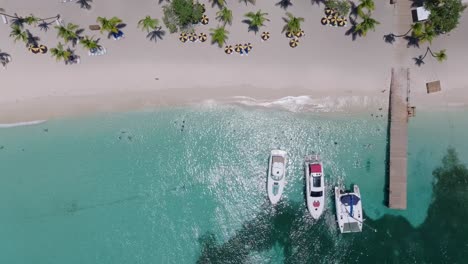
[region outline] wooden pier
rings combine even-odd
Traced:
[[[414,113],[414,108],[409,106],[409,69],[392,69],[392,74],[390,88],[389,117],[390,134],[389,143],[389,193],[388,206],[393,209],[406,209],[407,205],[407,156],[408,134],[408,117]]]

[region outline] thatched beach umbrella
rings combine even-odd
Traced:
[[[287,38],[292,38],[295,36],[289,31],[287,31],[285,35],[286,35]]]
[[[251,51],[253,47],[251,43],[246,43],[248,44],[244,44],[244,51],[247,53]]]
[[[263,32],[261,35],[262,42],[263,41],[265,41],[269,39],[270,35],[270,33],[268,32]]]
[[[204,25],[207,25],[209,22],[209,18],[205,15],[203,15],[201,19],[201,23]]]
[[[289,44],[291,48],[293,48],[297,47],[297,46],[299,42],[299,40],[295,38],[294,38],[290,40]]]
[[[304,30],[299,30],[301,31],[296,32],[295,36],[298,38],[299,38],[305,35],[305,34]]]
[[[330,25],[335,26],[337,26],[338,20],[337,22],[337,18],[333,17],[334,18],[330,19]]]
[[[40,53],[44,54],[47,53],[48,49],[45,45],[40,45],[39,48]]]
[[[39,53],[40,51],[39,47],[35,45],[31,45],[33,44],[29,45],[28,50],[35,54]]]
[[[229,55],[232,54],[233,50],[232,46],[230,45],[229,45],[225,47],[225,53]]]
[[[191,33],[188,35],[188,39],[192,42],[198,41],[196,40],[198,39],[196,34],[195,33]]]
[[[188,40],[188,37],[186,33],[182,32],[179,37],[179,40],[184,43]]]
[[[207,39],[207,35],[204,33],[200,33],[198,38],[200,38],[198,39],[202,42],[205,42]]]
[[[201,4],[202,8],[202,13],[205,13],[206,12],[206,8],[204,3]]]
[[[325,7],[325,13],[327,16],[332,14],[333,12],[333,10],[332,9],[327,7],[326,9]]]
[[[323,17],[321,20],[322,25],[327,25],[331,22],[330,21],[327,17]]]
[[[244,48],[242,44],[236,44],[234,48],[234,51],[238,53],[242,53],[243,49]]]
[[[331,16],[336,17],[340,16],[340,13],[338,11],[334,10],[331,14]]]
[[[338,22],[338,26],[342,27],[346,26],[347,22],[347,19],[343,17],[341,17],[341,18]]]

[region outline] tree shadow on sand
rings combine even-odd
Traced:
[[[269,251],[278,245],[284,250],[284,263],[314,263],[319,257],[323,262],[346,263],[465,263],[465,258],[468,254],[468,246],[466,246],[468,207],[468,170],[458,159],[456,153],[453,149],[449,149],[442,162],[442,166],[434,170],[433,200],[428,210],[427,218],[421,226],[415,228],[404,218],[400,216],[386,215],[377,220],[367,219],[361,234],[354,234],[343,235],[337,233],[335,220],[326,217],[327,213],[318,221],[311,223],[304,205],[291,201],[283,202],[275,208],[267,207],[253,219],[245,222],[240,229],[228,240],[224,243],[219,244],[213,234],[207,233],[200,238],[201,252],[197,263],[249,263],[252,253]]]
[[[353,42],[354,41],[358,38],[356,37],[359,37],[362,35],[360,33],[356,31],[356,27],[357,23],[355,19],[351,17],[350,17],[349,21],[350,27],[345,33],[346,36],[351,36]]]
[[[275,6],[279,6],[281,8],[285,10],[289,7],[293,5],[291,1],[292,0],[280,0],[279,2],[275,4]]]
[[[245,19],[241,21],[243,22],[241,23],[244,23],[248,25],[248,32],[252,31],[256,34],[258,33],[259,29],[260,28],[256,25],[252,24],[250,20],[249,19]]]

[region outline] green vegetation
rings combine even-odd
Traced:
[[[366,16],[362,17],[363,21],[359,23],[355,26],[354,32],[355,32],[362,36],[366,36],[367,32],[370,30],[376,31],[375,30],[376,25],[380,24],[381,23],[367,15],[364,15]]]
[[[94,37],[85,36],[85,37],[80,40],[80,44],[82,45],[84,49],[90,50],[92,49],[96,49],[100,47],[99,43],[98,45],[100,39],[96,39],[95,41]]]
[[[69,23],[65,26],[55,26],[55,27],[58,31],[57,35],[62,38],[66,42],[64,43],[72,42],[73,45],[77,45],[76,44],[80,38],[80,33],[84,31],[81,28],[80,30],[78,25],[71,23]]]
[[[260,10],[255,13],[254,12],[250,12],[244,15],[249,19],[243,21],[249,25],[249,31],[253,31],[256,32],[258,31],[260,27],[264,26],[264,23],[267,21],[271,21],[265,17],[269,14],[267,13],[262,13],[261,10]]]
[[[119,26],[122,22],[123,21],[119,18],[114,16],[110,19],[108,19],[104,17],[98,17],[97,20],[101,27],[101,33],[105,31],[109,33],[118,33],[119,31]]]
[[[351,5],[349,1],[345,0],[326,0],[325,2],[325,6],[329,8],[337,10],[342,16],[346,16],[349,14],[351,7]]]
[[[356,14],[357,12],[358,16],[363,17],[367,14],[365,12],[364,14],[364,9],[367,9],[367,13],[370,14],[370,12],[374,11],[375,7],[375,2],[374,4],[373,0],[360,0],[360,4],[358,5],[356,9]]]
[[[212,1],[212,7],[217,6],[221,9],[222,8],[226,6],[226,0],[210,0],[211,3]]]
[[[228,33],[227,29],[226,31],[224,25],[223,27],[218,27],[215,29],[210,29],[211,33],[210,32],[212,39],[212,44],[217,43],[219,47],[222,47],[225,43],[228,38],[229,31]]]
[[[66,63],[69,61],[71,56],[72,56],[72,52],[70,50],[66,49],[64,49],[64,46],[59,42],[57,46],[57,47],[51,49],[50,52],[52,56],[53,57],[58,61],[62,60]]]
[[[11,31],[9,36],[12,37],[15,42],[20,41],[27,42],[28,36],[25,30],[24,32],[20,26],[16,24],[12,24],[11,27],[12,30]]]
[[[232,11],[229,9],[225,7],[224,6],[221,10],[216,13],[217,16],[216,19],[223,23],[224,23],[224,25],[228,24],[231,25],[232,23],[233,18]]]
[[[442,34],[447,33],[456,28],[459,23],[460,18],[462,13],[466,7],[462,4],[461,0],[425,0],[424,3],[424,7],[431,12],[428,20],[437,34]]]
[[[163,14],[164,12],[163,21],[170,33],[188,30],[193,24],[197,24],[201,19],[203,14],[203,7],[200,3],[196,3],[192,0],[174,0],[168,5],[163,6]]]
[[[282,32],[288,31],[295,35],[297,33],[301,31],[301,23],[304,22],[304,18],[300,17],[294,17],[291,13],[287,12],[286,14],[288,18],[283,18],[286,24],[285,25],[283,28]]]
[[[155,29],[159,24],[159,23],[158,19],[153,19],[149,16],[144,17],[146,18],[140,20],[138,23],[138,27],[142,29],[144,31],[150,32],[150,31]]]

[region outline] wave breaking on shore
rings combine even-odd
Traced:
[[[10,128],[22,126],[31,126],[41,124],[46,122],[48,120],[35,120],[33,121],[18,122],[14,123],[7,123],[1,124],[0,122],[0,128]]]

